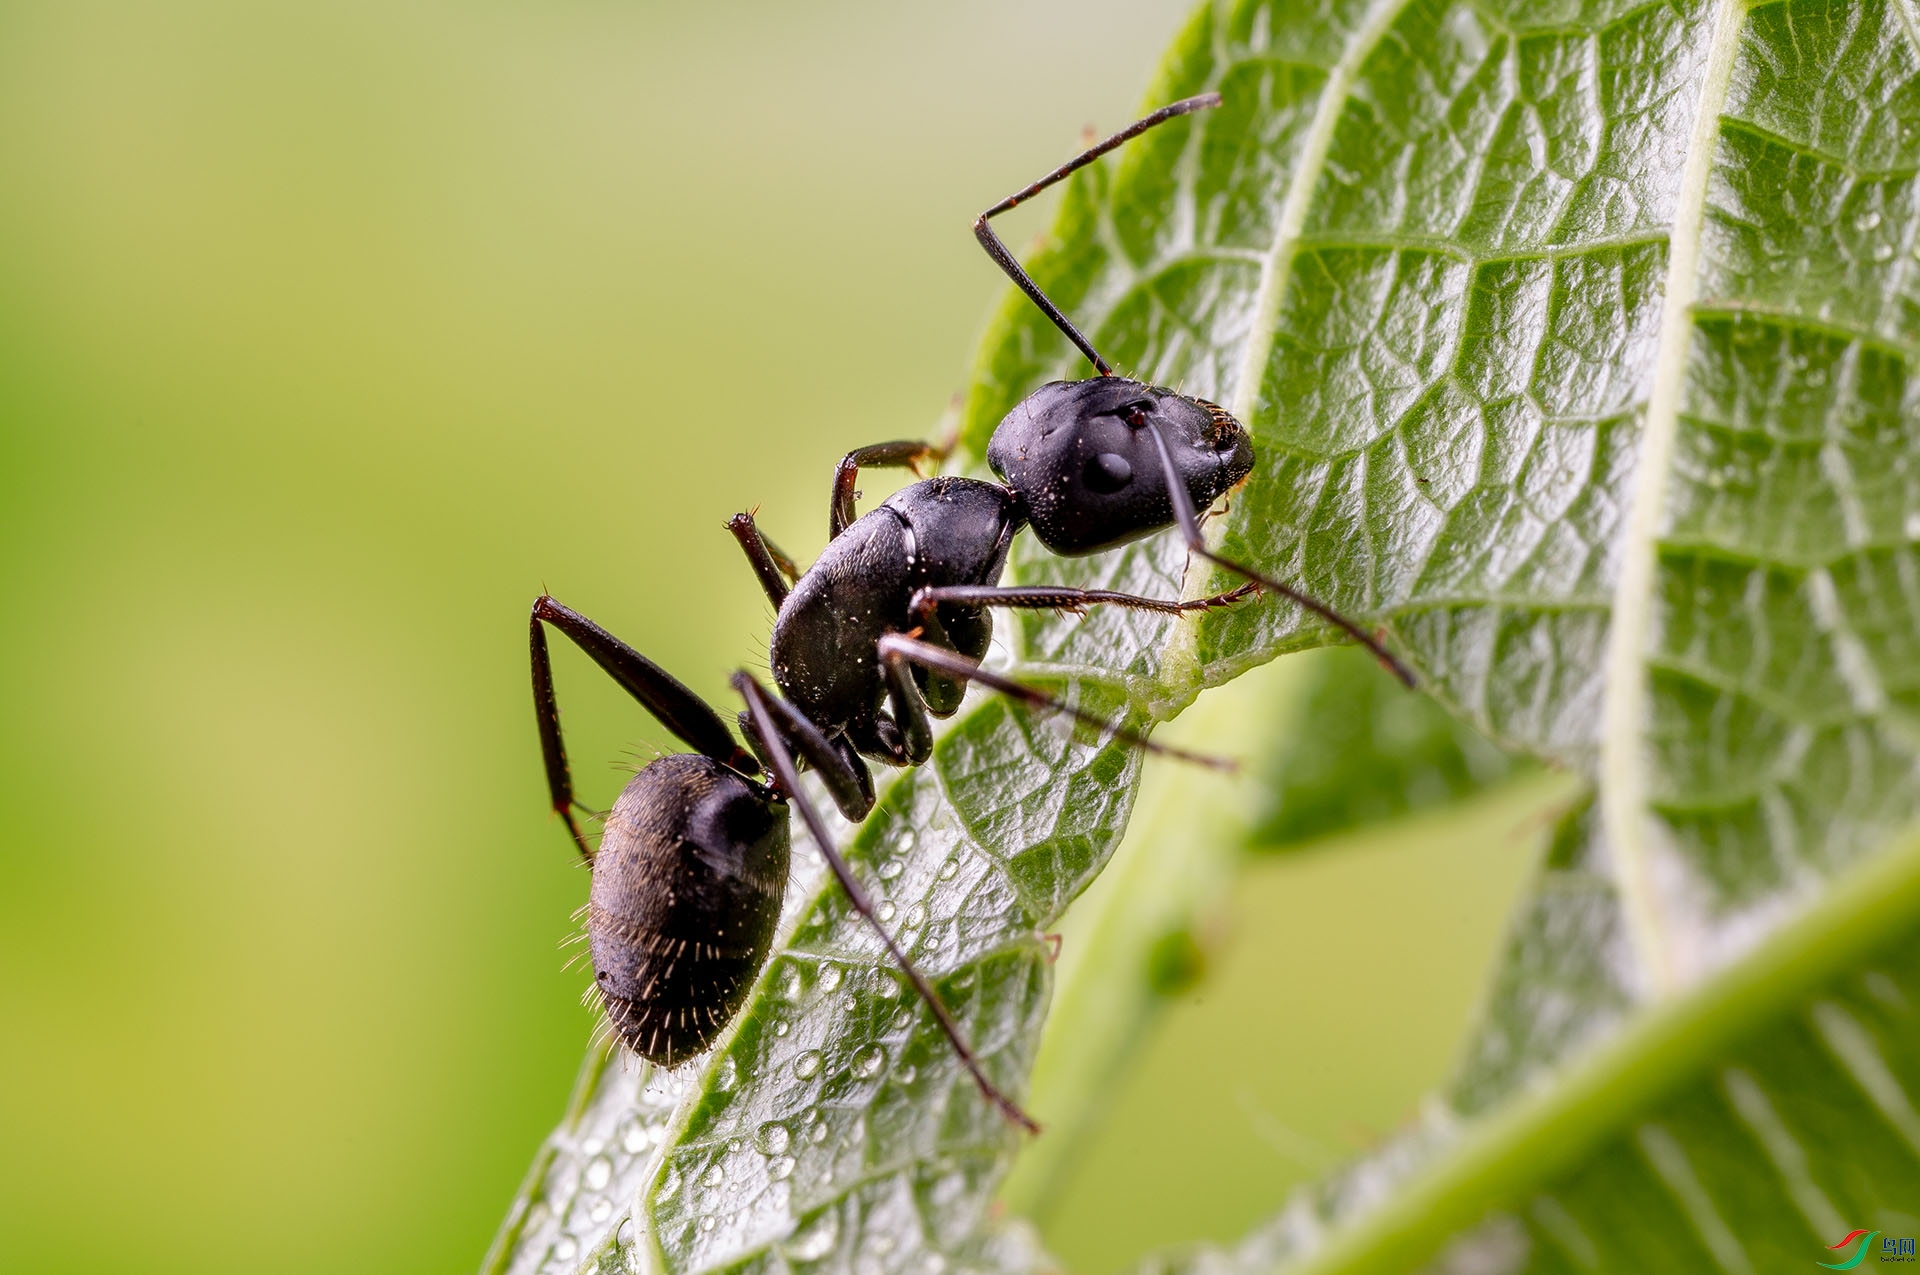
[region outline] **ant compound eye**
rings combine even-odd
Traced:
[[[1083,470],[1083,480],[1087,488],[1098,494],[1111,494],[1119,491],[1130,483],[1132,476],[1132,467],[1126,458],[1116,453],[1102,453],[1088,459]]]

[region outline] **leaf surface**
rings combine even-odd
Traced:
[[[1151,102],[1217,88],[1227,105],[1151,133],[1074,181],[1033,273],[1120,369],[1227,404],[1255,433],[1258,466],[1211,531],[1222,547],[1384,630],[1435,699],[1493,741],[1588,777],[1593,798],[1568,820],[1515,929],[1484,1025],[1440,1118],[1201,1266],[1404,1270],[1447,1249],[1498,1268],[1646,1269],[1615,1232],[1633,1200],[1724,1270],[1752,1269],[1889,1203],[1844,1165],[1802,1152],[1818,1137],[1802,1093],[1874,1145],[1879,1181],[1920,1186],[1909,1010],[1920,863],[1906,848],[1920,795],[1920,377],[1920,26],[1911,3],[1326,3],[1205,7],[1172,50]],[[1037,1259],[986,1214],[1018,1141],[978,1097],[837,894],[805,881],[793,890],[786,935],[733,1034],[646,1107],[644,1077],[590,1069],[573,1119],[503,1233],[491,1270],[1011,1269]],[[942,737],[932,766],[897,777],[848,850],[996,1073],[1017,1090],[1045,1016],[1050,976],[1037,939],[1115,849],[1132,805],[1137,758],[978,697]],[[1129,612],[1000,621],[1021,673],[1144,726],[1275,655],[1329,639],[1296,610],[1264,601],[1177,625]],[[976,457],[998,419],[1038,383],[1081,373],[1064,340],[1015,297],[988,336],[963,431]],[[1168,595],[1217,586],[1165,535],[1089,559],[1051,559],[1023,536],[1010,575]],[[593,1155],[642,1126],[646,1151],[600,1175]]]

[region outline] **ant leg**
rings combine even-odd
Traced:
[[[957,652],[898,633],[888,633],[879,638],[878,649],[882,663],[908,662],[958,678],[975,681],[1021,702],[1070,717],[1083,724],[1111,732],[1116,739],[1142,750],[1229,772],[1237,770],[1237,762],[1158,743],[1145,736],[1069,704],[1055,696],[987,670]]]
[[[591,864],[593,856],[572,814],[575,800],[561,733],[549,652],[543,624],[551,624],[573,641],[672,733],[702,754],[751,776],[761,769],[749,753],[741,749],[719,715],[671,675],[591,621],[544,594],[534,603],[529,619],[529,637],[536,716],[553,809],[562,816],[583,858]]]
[[[894,720],[901,732],[904,765],[915,766],[923,765],[931,755],[933,741],[931,719],[928,708],[905,661],[897,658],[882,660],[883,675],[887,684],[889,705]]]
[[[1381,663],[1410,689],[1417,689],[1417,682],[1411,671],[1375,638],[1361,629],[1355,622],[1303,592],[1216,553],[1207,547],[1191,498],[1176,468],[1165,440],[1157,424],[1149,420],[1145,426],[1152,437],[1159,455],[1173,507],[1175,522],[1191,552],[1270,591],[1285,597],[1339,628],[1372,653]]]
[[[933,616],[935,608],[942,603],[970,606],[988,606],[1025,609],[1048,609],[1079,614],[1092,605],[1106,604],[1170,615],[1224,607],[1255,591],[1260,586],[1250,582],[1227,592],[1188,601],[1169,601],[1104,590],[1049,586],[1004,587],[994,586],[945,586],[919,589],[913,596],[909,607],[916,620],[924,621]]]
[[[772,544],[758,528],[752,512],[741,512],[733,516],[726,525],[741,547],[768,597],[777,611],[783,605],[792,583],[797,581],[799,573],[791,559]]]
[[[873,445],[848,453],[837,465],[830,503],[830,539],[837,538],[856,518],[854,485],[861,467],[905,467],[920,475],[920,463],[927,460],[941,460],[946,450],[920,440],[898,440]]]
[[[1219,93],[1207,93],[1167,105],[1090,148],[1053,171],[984,211],[973,223],[975,236],[990,257],[1079,350],[1102,377],[1112,374],[1112,368],[1034,282],[988,224],[991,218],[1016,206],[1136,136],[1169,119],[1222,104]]]
[[[779,750],[789,756],[794,752],[820,775],[841,813],[851,821],[860,821],[871,811],[875,799],[870,775],[864,763],[843,739],[831,739],[790,703],[776,695],[766,696],[769,711],[780,731]],[[758,716],[743,713],[743,727],[772,770],[776,742],[768,736]]]
[[[782,788],[800,812],[819,850],[858,914],[869,924],[927,1005],[960,1060],[987,1099],[993,1103],[1010,1119],[1036,1135],[1041,1127],[989,1079],[939,997],[876,914],[869,898],[834,845],[817,811],[798,783],[797,772],[775,717],[774,701],[747,672],[736,673],[732,685],[741,693],[769,748],[771,767]]]

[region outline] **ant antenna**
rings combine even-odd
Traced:
[[[1095,145],[1053,171],[987,209],[974,222],[974,234],[986,252],[1090,362],[1100,376],[1113,375],[1113,370],[1087,339],[1048,298],[1017,261],[989,225],[990,218],[1011,209],[1131,139],[1172,118],[1223,104],[1221,96],[1215,91],[1168,104]]]

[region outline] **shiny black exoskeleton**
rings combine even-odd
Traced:
[[[924,762],[931,748],[931,717],[947,717],[958,708],[992,637],[991,606],[1076,609],[1108,603],[1172,613],[1226,604],[1247,589],[1185,603],[1094,590],[996,588],[1014,535],[1027,525],[1055,553],[1084,555],[1169,527],[1176,519],[1170,472],[1186,508],[1205,508],[1246,476],[1254,460],[1250,441],[1238,422],[1218,406],[1116,375],[1043,386],[1008,413],[994,434],[987,458],[1004,483],[940,476],[909,485],[851,523],[852,485],[862,464],[916,462],[930,453],[924,443],[889,443],[848,454],[836,477],[828,547],[789,590],[773,552],[745,513],[731,523],[777,610],[770,646],[772,673],[783,697],[836,746],[837,763],[822,774],[846,817],[863,818],[872,805],[872,783],[861,756],[899,766]]]
[[[1296,600],[1400,667],[1352,622],[1285,585],[1211,552],[1200,532],[1199,513],[1249,475],[1254,453],[1244,428],[1218,405],[1118,376],[1028,276],[990,228],[989,220],[1152,126],[1220,102],[1212,93],[1155,112],[980,215],[974,231],[985,250],[1094,365],[1094,379],[1046,384],[1017,405],[997,427],[986,456],[1001,482],[938,476],[912,484],[857,518],[855,485],[861,466],[917,466],[939,454],[923,442],[886,442],[847,454],[833,480],[827,548],[804,574],[740,513],[729,524],[777,611],[769,652],[778,695],[743,670],[731,682],[747,706],[738,719],[746,747],[713,709],[639,652],[549,596],[537,599],[529,623],[534,695],[551,800],[594,872],[587,926],[597,994],[622,1042],[646,1058],[670,1066],[708,1047],[734,1016],[766,960],[789,868],[788,806],[796,806],[829,868],[910,981],[983,1093],[1015,1121],[1038,1128],[988,1077],[931,987],[887,930],[839,853],[797,775],[811,767],[847,818],[863,818],[875,801],[868,761],[917,766],[932,753],[932,719],[955,712],[970,682],[1104,727],[1109,724],[978,665],[992,639],[991,607],[1079,610],[1097,604],[1174,614],[1230,604],[1258,587]],[[596,852],[581,833],[560,730],[545,627],[563,632],[693,751],[661,758],[639,771],[618,798]],[[1099,590],[998,584],[1013,537],[1026,525],[1056,554],[1087,554],[1174,526],[1192,551],[1249,581],[1228,592],[1181,602]],[[1143,748],[1175,753],[1122,729],[1115,736]]]

